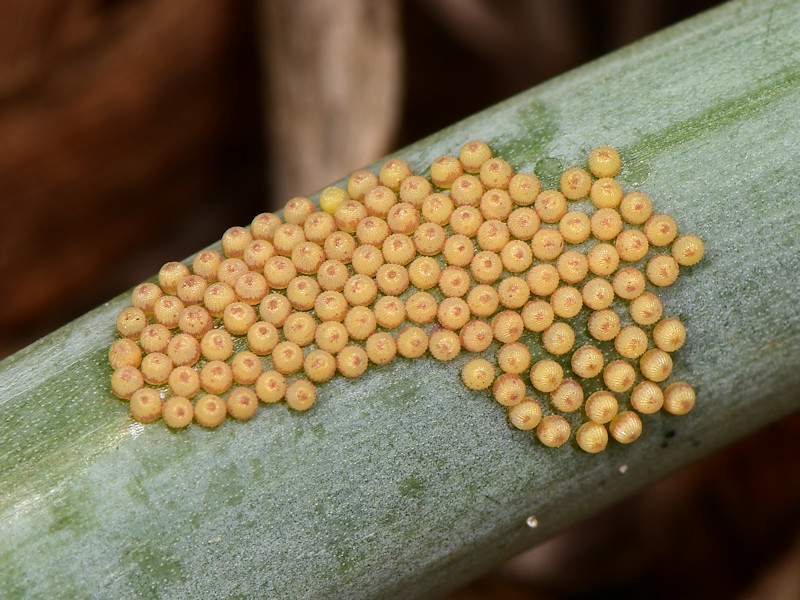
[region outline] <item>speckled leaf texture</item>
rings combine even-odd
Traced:
[[[193,427],[181,432],[133,423],[125,404],[110,395],[107,349],[115,337],[114,319],[130,298],[122,295],[0,363],[0,598],[435,598],[517,553],[676,470],[799,409],[800,400],[800,4],[796,0],[732,2],[522,94],[397,153],[422,174],[435,156],[455,153],[466,140],[483,139],[519,170],[533,170],[551,187],[562,168],[583,164],[591,148],[605,143],[619,148],[624,164],[620,179],[625,190],[642,189],[687,232],[699,234],[706,242],[706,258],[661,293],[666,313],[684,320],[690,339],[676,355],[675,378],[691,381],[699,394],[696,408],[688,416],[644,415],[644,437],[628,447],[613,442],[600,455],[586,455],[572,442],[556,450],[543,447],[530,432],[513,431],[502,408],[485,393],[467,391],[458,378],[466,355],[451,363],[399,359],[352,382],[339,377],[321,386],[318,404],[308,413],[290,413],[284,404],[263,407],[250,423],[228,421],[216,431]],[[539,519],[537,529],[525,525],[529,514]]]

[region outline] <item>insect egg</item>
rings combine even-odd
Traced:
[[[639,438],[642,432],[642,422],[638,415],[632,411],[624,411],[619,413],[613,418],[609,424],[609,431],[612,437],[617,441],[624,444],[630,443]]]
[[[223,259],[222,255],[216,251],[207,249],[199,252],[195,255],[192,265],[192,270],[194,274],[202,277],[211,283],[217,280],[217,274],[219,266]]]
[[[210,361],[204,366],[200,372],[200,379],[201,387],[208,392],[215,395],[220,395],[226,392],[230,387],[233,381],[232,371],[229,365],[225,362],[214,360],[216,361]]]
[[[317,347],[332,354],[335,354],[345,347],[349,341],[349,335],[345,325],[337,321],[327,321],[322,323],[316,328],[315,335],[315,340]]]
[[[187,366],[181,366],[174,369],[170,374],[168,378],[168,383],[171,391],[174,396],[181,396],[187,398],[191,398],[199,392],[200,388],[200,380],[199,375],[195,369]]]
[[[492,189],[485,192],[482,197],[480,203],[480,211],[483,217],[488,220],[495,219],[505,221],[513,209],[513,202],[507,191],[498,189]]]
[[[590,198],[592,202],[598,209],[615,208],[620,204],[623,196],[623,192],[621,186],[615,179],[609,178],[599,178],[592,184],[590,192]]]
[[[567,420],[559,415],[550,415],[541,419],[536,431],[537,436],[541,443],[549,447],[560,447],[568,440],[571,433],[571,428]]]
[[[626,267],[615,272],[612,284],[614,293],[621,298],[630,300],[638,297],[645,291],[646,281],[644,276],[639,270],[634,267]]]
[[[335,357],[325,350],[318,349],[312,351],[305,357],[304,364],[304,371],[309,380],[316,383],[323,382],[330,380],[336,374],[337,365]]]
[[[377,324],[384,328],[391,329],[397,327],[405,320],[406,314],[406,310],[403,301],[396,297],[392,296],[384,296],[376,301],[374,308],[374,312]]]
[[[283,327],[283,333],[286,340],[295,343],[301,347],[309,344],[314,340],[316,329],[316,322],[312,316],[305,312],[293,312],[286,320]]]
[[[432,193],[433,189],[431,183],[425,178],[421,176],[412,176],[405,179],[401,184],[399,190],[400,201],[408,203],[418,208],[422,207],[425,200]]]
[[[542,342],[546,350],[550,353],[556,355],[562,355],[570,351],[574,345],[575,339],[574,331],[569,324],[562,322],[555,322],[542,333]]]
[[[525,397],[525,383],[518,375],[506,373],[497,378],[494,382],[492,392],[496,401],[505,406],[513,406],[520,403]]]
[[[502,343],[509,343],[517,341],[521,336],[524,331],[524,326],[521,315],[517,311],[508,310],[498,313],[493,319],[491,325],[495,339]]]
[[[642,329],[634,325],[623,327],[615,339],[615,348],[619,354],[625,358],[633,359],[641,356],[647,349],[649,343],[647,335]]]
[[[303,364],[304,359],[302,349],[297,343],[289,341],[285,341],[277,344],[272,353],[272,362],[275,370],[284,375],[295,373],[301,369]]]
[[[337,186],[328,186],[321,191],[319,197],[319,203],[322,210],[331,215],[334,215],[339,207],[350,198],[346,190]]]
[[[257,271],[262,271],[265,264],[268,259],[276,255],[274,248],[267,240],[252,240],[245,249],[242,259],[250,270]]]
[[[560,276],[555,266],[544,263],[536,265],[529,270],[526,276],[526,280],[532,293],[539,296],[550,296],[558,287]]]
[[[483,185],[477,177],[467,174],[458,177],[452,184],[450,192],[450,198],[456,207],[474,207],[478,206],[485,191]]]
[[[530,379],[532,384],[537,390],[547,393],[552,392],[557,389],[563,379],[563,369],[560,364],[551,359],[544,359],[535,363],[530,372]]]
[[[365,350],[370,361],[375,364],[382,365],[387,364],[395,358],[397,351],[396,343],[392,335],[386,332],[375,332],[367,340],[365,344]]]
[[[130,399],[130,408],[133,418],[140,422],[147,423],[157,420],[161,416],[162,410],[162,402],[158,392],[150,388],[142,388],[133,393]]]
[[[417,288],[421,290],[426,290],[432,288],[438,283],[441,272],[438,262],[434,259],[429,257],[419,257],[412,262],[408,267],[408,272],[410,283]]]
[[[467,271],[460,267],[454,266],[447,266],[441,273],[439,281],[439,288],[443,295],[447,297],[460,297],[466,294],[469,288],[471,281]]]
[[[489,317],[496,311],[499,306],[499,296],[496,290],[491,286],[484,284],[479,284],[472,288],[468,294],[466,300],[472,314],[479,317]]]
[[[308,218],[316,212],[314,205],[307,197],[298,196],[289,200],[284,206],[283,215],[284,220],[288,223],[303,225]]]
[[[684,326],[678,319],[672,318],[666,318],[657,323],[654,328],[652,334],[655,345],[662,350],[669,352],[673,352],[680,348],[684,343],[686,339],[686,331]]]
[[[524,327],[530,331],[541,332],[548,328],[552,324],[554,317],[554,312],[550,304],[543,300],[538,299],[528,302],[523,308],[521,312]]]
[[[196,403],[194,407],[194,418],[196,422],[202,426],[211,428],[219,426],[225,419],[227,413],[227,409],[224,401],[216,395],[203,395]]]
[[[445,329],[437,329],[431,335],[429,341],[428,350],[434,358],[440,361],[450,361],[457,357],[461,349],[461,345],[459,337],[455,332]]]
[[[403,180],[413,175],[411,168],[405,161],[399,158],[391,158],[384,163],[380,168],[378,177],[381,183],[394,191],[398,191]]]
[[[602,451],[606,448],[608,441],[608,433],[602,425],[590,421],[580,426],[576,432],[576,442],[581,449],[589,453],[597,453]]]
[[[567,213],[567,200],[563,194],[556,190],[543,190],[537,197],[535,201],[535,209],[541,221],[548,223],[556,223]]]
[[[291,256],[291,260],[298,272],[306,274],[313,274],[317,272],[326,259],[323,249],[317,244],[313,242],[308,241],[299,243],[293,250]]]
[[[563,412],[572,412],[578,409],[583,405],[584,393],[582,386],[576,381],[571,379],[565,379],[559,385],[550,395],[551,404],[557,409]]]
[[[430,178],[434,185],[440,188],[448,188],[452,185],[453,181],[463,173],[463,169],[461,164],[457,158],[450,156],[440,156],[433,160],[430,170]]]
[[[423,223],[415,230],[413,238],[416,249],[421,254],[429,256],[439,254],[442,250],[445,244],[446,238],[446,234],[443,228],[435,223]]]
[[[657,322],[661,317],[663,311],[663,307],[661,301],[656,295],[649,292],[644,292],[630,303],[629,310],[631,316],[635,322],[641,325],[651,325]]]
[[[222,236],[221,243],[223,253],[226,257],[233,258],[241,258],[247,245],[253,240],[251,233],[246,229],[238,226],[229,228]]]
[[[584,345],[576,350],[573,354],[571,360],[572,371],[581,378],[591,378],[596,376],[602,371],[604,364],[604,358],[601,351],[597,347],[589,345]]]
[[[152,283],[146,282],[135,287],[131,295],[131,303],[133,307],[143,311],[147,315],[152,315],[154,305],[157,299],[163,295],[161,288]]]
[[[621,321],[616,312],[610,309],[605,309],[593,312],[588,321],[588,329],[591,336],[599,341],[609,341],[615,339],[619,332],[621,327]]]
[[[286,289],[286,296],[292,306],[297,310],[306,311],[314,307],[316,300],[320,293],[320,287],[315,278],[304,276],[298,276],[291,281]]]
[[[620,233],[622,229],[622,221],[618,212],[612,208],[600,208],[594,213],[590,219],[590,225],[592,233],[597,239],[604,241],[610,241],[617,237]]]
[[[460,336],[461,344],[468,352],[481,352],[487,349],[493,340],[493,333],[491,327],[486,323],[480,320],[471,320],[461,329]]]
[[[511,178],[508,188],[508,191],[515,204],[519,206],[527,206],[534,204],[535,200],[541,191],[541,185],[539,180],[534,174],[528,173],[518,173]]]
[[[651,283],[660,287],[668,286],[675,282],[679,274],[679,264],[671,255],[656,255],[649,259],[646,268],[647,276]]]
[[[192,421],[194,414],[194,408],[191,402],[186,398],[178,395],[170,397],[163,405],[162,414],[165,424],[172,428],[177,429],[184,428]]]
[[[262,320],[277,327],[281,327],[291,312],[291,305],[287,298],[281,294],[273,293],[263,298],[259,306],[259,314]]]
[[[500,252],[510,239],[510,234],[505,223],[497,220],[488,220],[481,225],[478,230],[476,239],[481,249],[494,252]]]
[[[662,350],[658,349],[650,349],[641,356],[639,364],[642,375],[646,378],[652,381],[659,382],[664,381],[671,373],[673,364],[671,356]]]
[[[400,234],[391,234],[385,241],[382,247],[385,262],[400,265],[405,265],[411,262],[416,256],[416,249],[410,237]]]
[[[143,330],[139,341],[143,352],[147,354],[157,352],[166,353],[167,348],[172,336],[172,331],[163,325],[157,323],[148,326]]]
[[[172,361],[174,366],[188,366],[192,365],[198,361],[201,355],[201,347],[199,341],[193,336],[182,333],[172,337],[168,344],[166,353]]]
[[[370,245],[380,247],[386,238],[391,234],[387,222],[380,218],[373,216],[367,216],[358,223],[356,230],[356,236],[360,245]]]
[[[576,251],[572,250],[564,253],[558,257],[556,266],[560,279],[568,283],[578,283],[584,279],[588,272],[588,261],[585,255]]]
[[[304,411],[309,409],[315,403],[317,396],[315,387],[309,380],[300,379],[292,382],[287,388],[285,395],[287,405],[292,409],[298,411]]]
[[[434,297],[430,294],[423,291],[413,293],[406,301],[405,306],[407,317],[411,321],[418,324],[423,324],[431,322],[437,316],[438,306]]]
[[[274,256],[265,263],[264,270],[264,278],[269,288],[285,289],[289,284],[297,275],[297,269],[290,259],[283,256]]]
[[[237,420],[248,420],[254,416],[258,407],[258,399],[254,391],[248,387],[235,387],[228,395],[226,402],[227,413]]]
[[[175,296],[162,296],[156,300],[153,309],[153,316],[156,323],[160,324],[170,329],[177,327],[180,316],[185,308],[183,302]]]
[[[644,258],[649,248],[649,244],[645,235],[637,229],[628,229],[621,232],[616,238],[615,247],[619,255],[620,259],[629,262],[634,262]]]
[[[521,308],[528,301],[530,294],[530,290],[528,285],[525,280],[519,277],[511,276],[501,280],[498,286],[497,290],[500,302],[505,308],[516,309]]]
[[[316,275],[317,281],[322,290],[330,290],[341,291],[350,276],[349,272],[346,266],[338,260],[331,259],[325,261],[320,267]]]
[[[525,371],[529,368],[531,360],[531,354],[527,347],[519,342],[506,344],[501,347],[497,355],[498,365],[503,372],[515,374],[519,374]]]
[[[613,177],[618,174],[621,166],[621,159],[619,153],[613,148],[609,146],[600,146],[592,150],[588,158],[588,165],[591,172],[598,178],[609,177]]]
[[[231,362],[231,370],[234,380],[238,383],[244,385],[249,385],[254,383],[263,370],[261,362],[258,356],[251,352],[247,351],[243,351],[236,354]]]
[[[304,231],[302,227],[298,225],[290,223],[284,223],[276,229],[272,243],[275,250],[279,255],[289,257],[296,246],[305,241],[306,241]]]
[[[241,301],[251,305],[258,304],[269,291],[267,282],[264,276],[257,272],[247,272],[239,277],[234,284],[234,292]]]
[[[608,308],[611,304],[614,298],[614,290],[611,284],[607,280],[598,277],[590,280],[583,286],[582,293],[583,304],[594,310],[602,310]]]
[[[341,293],[334,291],[326,291],[318,295],[314,303],[314,308],[316,316],[322,321],[342,321],[347,313],[348,307],[347,301]]]
[[[453,233],[467,236],[468,237],[474,237],[477,233],[480,227],[483,222],[483,218],[479,211],[475,208],[470,206],[461,206],[454,211],[452,215],[449,223]]]
[[[359,170],[352,173],[349,177],[347,183],[347,193],[350,198],[356,201],[362,202],[367,193],[378,185],[378,179],[376,175],[369,171],[365,170]]]
[[[395,264],[384,264],[377,271],[374,282],[371,287],[369,284],[372,280],[364,276],[358,275],[353,277],[363,278],[363,289],[369,289],[371,296],[369,302],[361,302],[363,294],[359,293],[355,294],[355,301],[348,297],[348,285],[345,286],[344,295],[352,305],[368,304],[376,297],[372,293],[373,286],[377,285],[383,293],[387,295],[398,296],[408,288],[410,282],[410,278],[407,270],[404,266]]]
[[[585,213],[578,211],[572,211],[565,214],[559,223],[559,231],[562,235],[565,241],[571,244],[577,244],[581,243],[587,239],[591,232],[591,223],[590,219]]]
[[[352,200],[348,200],[339,205],[334,214],[334,219],[340,230],[349,234],[355,233],[360,222],[367,217],[366,209],[363,204]],[[274,244],[279,253],[282,251],[277,246],[278,236],[278,231],[276,234]]]
[[[563,249],[564,239],[560,232],[554,229],[544,228],[546,229],[540,229],[536,232],[531,240],[531,247],[534,257],[540,260],[555,260],[561,253]]]
[[[336,358],[337,362],[337,367],[341,375],[350,378],[356,378],[363,374],[367,367],[369,362],[367,354],[361,347],[350,345],[344,348],[338,353]]]
[[[509,418],[513,426],[521,430],[530,430],[535,428],[541,420],[542,416],[541,406],[532,398],[526,397],[523,401],[516,405],[508,408],[508,412]]]
[[[324,243],[327,237],[336,231],[337,227],[334,218],[329,214],[325,212],[317,212],[308,217],[303,226],[305,236],[307,241],[320,245]]]
[[[674,220],[669,215],[663,214],[656,214],[649,218],[644,225],[644,233],[651,245],[658,246],[666,246],[673,242],[677,234],[677,226]]]
[[[392,190],[384,186],[376,186],[365,194],[363,202],[368,215],[383,218],[387,217],[391,208],[398,202],[397,196]]]
[[[225,308],[230,304],[238,300],[233,287],[226,283],[220,282],[214,282],[205,291],[203,299],[203,304],[212,316],[217,317],[222,316]]]
[[[252,306],[241,302],[236,302],[227,306],[223,314],[223,322],[226,329],[233,335],[244,335],[248,330],[258,319],[255,311]],[[209,326],[207,330],[210,330],[210,321]]]
[[[378,292],[378,287],[375,280],[364,275],[356,274],[349,278],[343,289],[343,295],[351,306],[366,306],[372,303],[376,297]],[[379,285],[387,282],[394,282],[399,276],[397,269],[397,265],[384,265],[381,269],[385,267],[396,267],[391,272],[382,278],[378,278]],[[380,276],[380,268],[377,276]],[[388,285],[385,286],[389,289]]]
[[[349,263],[357,246],[356,240],[348,233],[344,231],[336,231],[327,237],[323,246],[327,259],[338,261],[342,263]]]
[[[203,336],[200,343],[201,353],[208,360],[227,360],[231,355],[234,349],[233,340],[230,333],[225,329],[212,329]],[[275,343],[277,343],[277,330],[275,330]],[[257,326],[254,323],[253,327]]]
[[[704,254],[704,243],[699,237],[692,234],[685,234],[678,237],[674,242],[671,249],[672,255],[680,266],[691,266],[698,263],[702,258]]]
[[[412,326],[406,328],[398,334],[396,342],[398,353],[402,356],[408,358],[417,358],[423,355],[427,351],[428,345],[428,337],[424,330],[416,326]]]
[[[255,385],[255,390],[258,397],[263,403],[274,403],[279,401],[284,397],[287,386],[284,376],[276,370],[270,370],[262,373],[258,378]]]
[[[254,239],[263,239],[271,242],[274,238],[274,231],[283,223],[277,215],[270,213],[261,213],[255,217],[251,223],[250,228],[251,234]]]
[[[533,258],[532,251],[529,245],[521,240],[513,240],[506,244],[500,252],[500,256],[505,269],[512,273],[521,273],[525,271],[530,267]]]
[[[123,338],[138,339],[148,323],[147,317],[144,311],[138,308],[133,307],[129,307],[122,310],[118,316],[116,322],[118,332]]]
[[[437,317],[440,324],[446,329],[455,330],[459,329],[465,325],[470,317],[470,311],[468,306],[463,299],[455,297],[450,297],[444,299],[439,305],[437,313]]]
[[[610,392],[605,390],[601,390],[590,395],[586,402],[584,409],[588,418],[595,423],[602,424],[608,423],[618,412],[618,402],[615,396]]]
[[[675,415],[682,415],[687,413],[694,407],[696,400],[696,395],[694,389],[686,382],[681,381],[670,384],[664,391],[664,396],[663,407],[669,413]]]
[[[499,158],[490,158],[481,164],[479,172],[480,179],[483,185],[487,188],[507,189],[514,174],[513,169],[507,161]]]
[[[474,256],[474,245],[471,239],[463,235],[456,234],[447,238],[443,248],[443,256],[446,262],[450,265],[464,267],[470,264]]]
[[[496,253],[488,251],[482,251],[474,256],[470,264],[470,270],[474,279],[480,283],[485,284],[493,283],[501,276],[503,269],[503,264],[501,259]]]
[[[587,197],[591,188],[592,183],[592,179],[589,173],[583,169],[575,167],[576,168],[570,168],[564,171],[560,179],[560,189],[562,194],[569,200],[578,200]]]
[[[620,393],[625,392],[633,385],[636,375],[633,366],[623,360],[616,360],[609,363],[605,368],[603,374],[603,380],[609,390]]]
[[[421,222],[421,217],[418,210],[414,206],[409,203],[402,202],[392,206],[387,216],[387,223],[392,232],[400,234],[409,235],[415,231]]]
[[[169,375],[173,368],[173,364],[171,359],[166,354],[154,352],[144,356],[140,368],[144,381],[152,385],[160,385],[166,383]]]
[[[631,394],[630,401],[631,406],[639,412],[645,414],[650,414],[658,412],[661,408],[664,401],[664,396],[660,387],[655,383],[651,381],[643,381],[635,386]]]
[[[131,366],[136,368],[140,365],[142,358],[142,352],[136,343],[128,339],[123,338],[114,342],[109,349],[108,357],[112,369],[117,369],[123,366]]]
[[[481,165],[492,157],[492,152],[488,145],[481,141],[471,141],[463,145],[459,153],[459,160],[464,170],[470,173],[475,173],[479,172]]]
[[[158,272],[158,284],[165,294],[174,295],[181,280],[185,277],[191,274],[189,268],[180,262],[173,261],[164,264]]]
[[[374,332],[377,322],[373,311],[365,306],[355,306],[348,311],[343,323],[350,337],[359,340],[365,340]]]
[[[421,208],[422,217],[428,222],[434,223],[443,226],[449,223],[450,219],[455,207],[451,199],[443,194],[435,193],[428,196],[424,201]]]
[[[111,379],[111,388],[113,393],[118,397],[124,399],[129,399],[133,393],[140,389],[144,386],[144,379],[141,372],[135,367],[128,365],[122,365],[113,372]]]
[[[556,316],[567,319],[574,317],[579,313],[583,305],[581,292],[571,286],[561,286],[553,292],[550,302]]]
[[[530,240],[538,230],[540,225],[540,220],[535,210],[525,207],[515,209],[509,216],[506,222],[512,236],[519,240]]]

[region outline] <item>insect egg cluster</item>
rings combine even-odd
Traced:
[[[162,266],[156,282],[143,283],[133,289],[130,305],[117,318],[118,339],[109,349],[112,393],[129,401],[133,418],[146,423],[161,418],[170,428],[183,428],[193,421],[204,427],[218,427],[228,416],[242,421],[253,417],[261,405],[285,401],[291,410],[306,411],[317,401],[318,387],[337,375],[356,379],[371,366],[428,355],[440,361],[462,360],[461,377],[467,389],[483,390],[507,410],[510,423],[519,430],[532,430],[544,446],[557,447],[571,439],[587,453],[603,451],[610,439],[626,445],[642,435],[642,416],[663,411],[680,416],[693,408],[696,393],[686,381],[672,381],[673,354],[686,342],[686,329],[679,319],[666,315],[658,292],[703,258],[703,241],[691,234],[680,235],[674,218],[654,211],[651,199],[641,191],[625,192],[616,178],[622,164],[618,152],[606,146],[592,150],[585,167],[564,170],[557,189],[543,189],[536,174],[518,172],[481,141],[470,141],[454,156],[440,156],[431,163],[429,178],[414,174],[406,162],[396,157],[384,163],[377,174],[363,169],[350,175],[346,187],[328,187],[320,193],[320,210],[306,197],[291,198],[281,217],[266,212],[255,217],[249,227],[232,227],[222,236],[221,251],[200,251],[189,266],[175,261]]]

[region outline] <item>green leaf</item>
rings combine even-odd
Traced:
[[[195,426],[181,432],[133,423],[124,404],[110,395],[106,352],[115,337],[114,318],[129,299],[124,294],[0,363],[0,597],[236,597],[311,598],[434,597],[677,469],[800,408],[800,172],[800,3],[775,1],[732,2],[511,99],[397,153],[422,173],[437,155],[455,152],[468,139],[483,139],[519,170],[533,170],[551,187],[561,169],[583,163],[590,149],[603,143],[617,147],[623,156],[622,186],[643,190],[686,231],[700,235],[706,242],[706,259],[661,293],[666,313],[684,320],[690,339],[676,355],[674,378],[690,380],[698,392],[697,406],[688,416],[644,415],[644,435],[630,447],[614,443],[600,455],[586,455],[573,444],[547,450],[529,433],[511,430],[503,410],[484,393],[469,392],[457,378],[466,356],[446,365],[427,358],[370,368],[357,382],[338,378],[320,388],[319,402],[310,413],[294,414],[281,405],[263,407],[250,423],[228,422],[213,432]],[[531,514],[539,523],[535,529],[525,523]]]

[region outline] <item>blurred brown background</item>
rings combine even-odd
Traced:
[[[0,318],[0,359],[156,272],[162,263],[184,257],[219,238],[226,227],[248,223],[256,213],[281,206],[291,196],[310,193],[393,150],[524,89],[718,3],[714,0],[561,0],[273,0],[269,1],[147,0],[30,0],[0,3],[0,275],[3,302]],[[800,541],[795,513],[800,499],[800,479],[793,464],[800,446],[800,422],[795,418],[681,473],[508,564],[452,596],[450,600],[489,598],[800,598]]]

